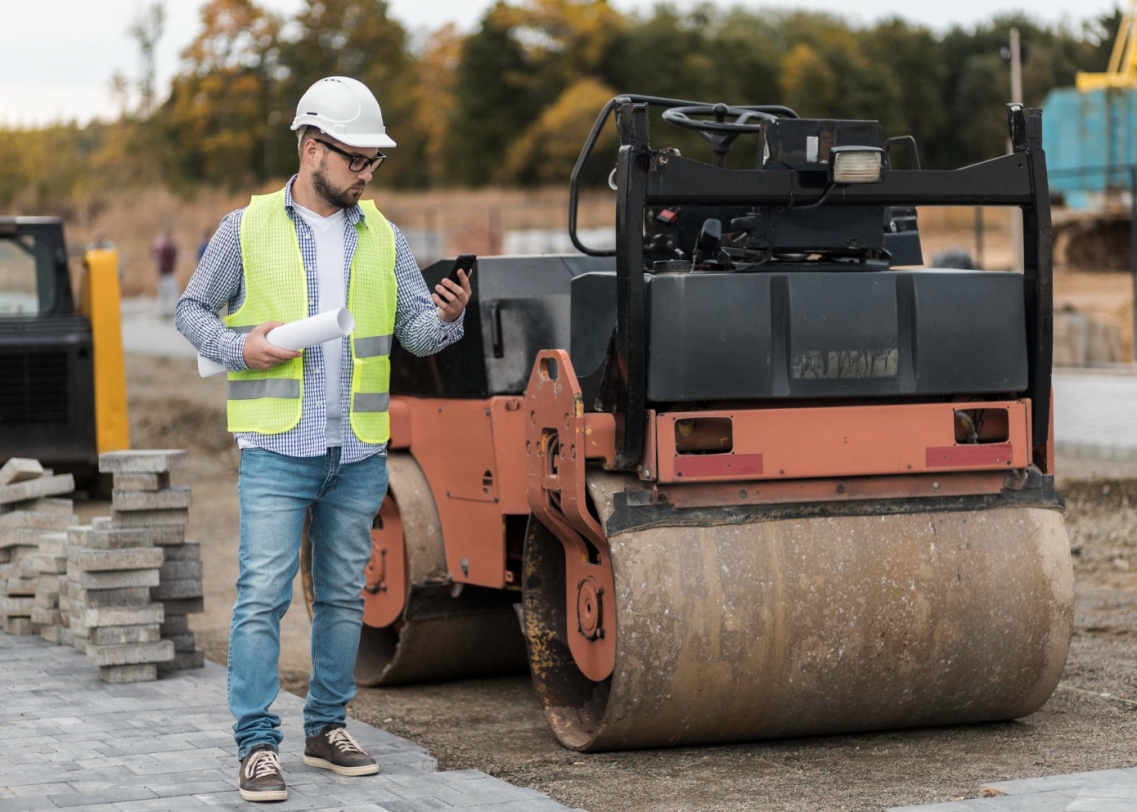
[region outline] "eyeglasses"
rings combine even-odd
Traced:
[[[367,168],[374,170],[378,168],[384,161],[386,157],[383,153],[377,153],[374,157],[370,157],[349,153],[321,139],[315,138],[316,142],[321,144],[330,150],[343,156],[349,160],[349,170],[353,172],[360,172]]]

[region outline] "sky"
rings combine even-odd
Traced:
[[[110,89],[111,77],[117,72],[133,78],[138,72],[137,48],[125,30],[148,1],[138,0],[1,0],[3,24],[0,28],[0,124],[32,126],[63,120],[113,119],[119,111]],[[971,26],[999,13],[1023,10],[1042,21],[1075,23],[1110,12],[1118,0],[954,0],[950,2],[915,2],[911,0],[738,0],[728,3],[753,9],[790,7],[833,12],[864,24],[895,14],[941,31],[954,25]],[[454,21],[462,30],[472,30],[491,0],[389,0],[390,14],[414,32],[423,32]],[[164,90],[177,70],[179,53],[193,40],[199,28],[199,0],[167,0],[167,19],[164,35],[158,46],[158,89]],[[303,0],[260,0],[260,5],[287,16],[303,6]],[[655,0],[611,0],[623,12],[649,13]],[[679,0],[673,4],[682,9],[692,6],[696,0]]]

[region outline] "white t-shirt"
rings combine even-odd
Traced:
[[[294,202],[295,210],[310,227],[315,240],[318,302],[317,312],[322,313],[346,307],[345,262],[345,214],[342,209],[326,218]],[[340,386],[341,363],[344,338],[332,340],[321,344],[325,371],[325,396],[327,411],[326,440],[328,448],[342,445]]]

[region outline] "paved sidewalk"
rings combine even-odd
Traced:
[[[350,778],[303,766],[302,699],[282,691],[272,709],[283,719],[282,763],[289,789],[288,802],[255,805],[241,800],[237,790],[237,763],[226,699],[225,669],[210,662],[201,670],[177,673],[156,682],[113,686],[100,682],[97,668],[71,648],[52,645],[36,637],[15,637],[0,633],[0,812],[33,812],[65,808],[81,812],[182,812],[186,810],[350,810],[354,812],[439,812],[456,808],[476,812],[555,812],[568,810],[536,790],[516,787],[475,770],[435,773],[436,762],[424,748],[370,726],[351,720],[347,728],[379,762],[381,775]]]
[[[983,790],[992,796],[963,801],[899,807],[893,807],[888,812],[967,812],[971,810],[985,810],[989,812],[1008,812],[1015,809],[1024,812],[1131,812],[1137,808],[1137,768],[1096,771],[995,783],[984,785]]]
[[[122,321],[123,343],[125,352],[161,357],[188,358],[197,358],[197,353],[193,346],[178,332],[170,318],[163,318],[158,314],[156,302],[153,298],[145,297],[127,298],[122,301]]]
[[[1061,453],[1119,461],[1137,461],[1137,374],[1121,372],[1056,370],[1053,377],[1055,396],[1055,433],[1057,450]]]

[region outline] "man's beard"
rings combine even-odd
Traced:
[[[331,205],[341,209],[353,207],[357,202],[362,193],[365,183],[360,181],[344,189],[335,189],[324,172],[325,165],[323,160],[320,164],[313,174],[313,182],[315,191]]]

